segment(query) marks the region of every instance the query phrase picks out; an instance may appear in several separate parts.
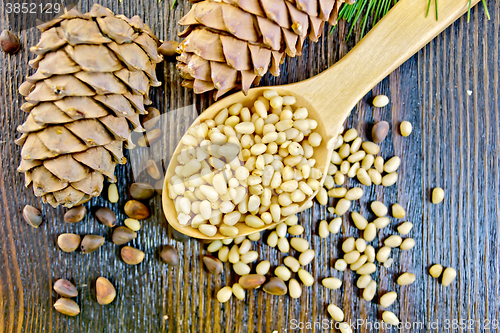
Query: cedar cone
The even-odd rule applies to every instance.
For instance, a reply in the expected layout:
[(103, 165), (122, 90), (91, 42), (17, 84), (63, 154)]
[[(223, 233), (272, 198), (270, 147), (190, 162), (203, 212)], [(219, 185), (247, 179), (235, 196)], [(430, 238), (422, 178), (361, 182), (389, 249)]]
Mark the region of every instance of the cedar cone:
[(20, 166), (17, 171), (25, 173), (25, 186), (33, 184), (34, 194), (53, 206), (63, 205), (69, 207), (79, 205), (100, 194), (105, 176), (111, 183), (116, 181), (114, 171), (117, 164), (124, 164), (123, 146), (125, 141), (127, 148), (134, 148), (129, 139), (132, 127), (135, 131), (144, 131), (138, 117), (147, 112), (143, 104), (152, 104), (148, 97), (149, 86), (160, 86), (155, 73), (156, 63), (162, 61), (162, 56), (157, 53), (158, 40), (147, 25), (137, 16), (130, 18), (115, 14), (110, 10), (95, 3), (89, 13), (83, 14), (74, 9), (38, 27), (42, 33), (39, 43), (30, 50), (38, 56), (28, 64), (37, 71), (20, 86), (20, 93), (28, 100), (20, 109), (29, 113), (27, 119), (17, 130), (23, 135), (15, 142), (22, 146)]
[(206, 1), (190, 1), (195, 3), (189, 12), (178, 22), (187, 28), (178, 35), (185, 38), (179, 47), (178, 67), (184, 80), (183, 86), (193, 88), (196, 94), (216, 89), (215, 100), (234, 88), (241, 88), (245, 94), (252, 84), (258, 84), (262, 76), (269, 71), (276, 76), (280, 75), (279, 65), (283, 63), (285, 54), (291, 57), (301, 55), (303, 43), (308, 36), (315, 43), (321, 35), (326, 21), (333, 25), (337, 23), (338, 11), (345, 0), (210, 0)]

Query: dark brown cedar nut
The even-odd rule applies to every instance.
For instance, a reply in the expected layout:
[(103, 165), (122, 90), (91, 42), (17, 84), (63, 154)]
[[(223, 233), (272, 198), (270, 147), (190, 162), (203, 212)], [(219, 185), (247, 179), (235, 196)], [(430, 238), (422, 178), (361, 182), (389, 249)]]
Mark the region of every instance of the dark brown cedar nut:
[(145, 255), (143, 251), (134, 248), (129, 246), (126, 246), (121, 249), (121, 254), (122, 260), (126, 263), (130, 265), (136, 265), (143, 261)]
[(158, 49), (159, 52), (163, 55), (167, 57), (174, 57), (177, 53), (177, 48), (179, 47), (179, 43), (175, 41), (165, 41)]
[(68, 223), (76, 223), (81, 221), (85, 217), (86, 211), (86, 207), (82, 205), (73, 208), (67, 211), (64, 215), (64, 221)]
[(110, 209), (106, 207), (102, 207), (97, 210), (95, 214), (97, 218), (100, 222), (106, 226), (110, 227), (114, 227), (116, 224), (116, 216), (114, 212)]
[(255, 289), (259, 287), (264, 283), (266, 279), (265, 276), (257, 274), (249, 274), (244, 276), (240, 277), (239, 282), (240, 286), (244, 289)]
[(30, 205), (26, 205), (23, 210), (23, 216), (26, 222), (31, 226), (35, 228), (38, 228), (42, 222), (42, 215), (40, 211), (36, 208)]
[(105, 240), (104, 237), (103, 237), (96, 235), (85, 235), (81, 243), (80, 248), (82, 253), (86, 254), (91, 253), (95, 251), (103, 245)]
[(112, 235), (112, 242), (117, 245), (121, 245), (129, 242), (137, 237), (137, 233), (133, 231), (127, 227), (122, 226), (118, 226), (120, 227), (115, 228)]
[(390, 128), (388, 122), (384, 121), (380, 121), (375, 124), (372, 129), (372, 136), (373, 142), (378, 143), (384, 141), (388, 134)]
[(263, 289), (266, 292), (273, 295), (285, 295), (287, 292), (287, 287), (283, 280), (277, 277), (272, 277), (268, 282), (264, 284)]
[(79, 246), (81, 241), (81, 237), (78, 235), (69, 233), (65, 233), (58, 236), (57, 242), (60, 249), (65, 252), (72, 252), (76, 250)]
[(140, 183), (133, 183), (130, 187), (129, 191), (132, 198), (139, 200), (145, 200), (149, 199), (154, 196), (155, 192), (153, 187), (150, 184), (142, 182)]
[(127, 216), (135, 219), (140, 220), (148, 218), (150, 214), (149, 209), (142, 202), (135, 200), (128, 200), (124, 206), (124, 210)]
[(60, 279), (55, 282), (53, 287), (54, 291), (60, 295), (60, 296), (67, 297), (69, 298), (78, 296), (78, 292), (74, 284), (73, 284), (69, 281), (65, 279)]
[(18, 37), (11, 31), (7, 30), (3, 30), (1, 34), (0, 35), (0, 42), (1, 48), (4, 53), (11, 54), (15, 53), (19, 50), (20, 46), (20, 42)]
[(79, 314), (80, 313), (80, 309), (77, 303), (71, 299), (67, 298), (59, 298), (54, 304), (54, 308), (59, 312), (66, 315), (71, 316), (75, 316)]
[(160, 254), (162, 261), (172, 266), (178, 266), (179, 262), (179, 257), (176, 248), (170, 245), (166, 245), (165, 247), (164, 245)]
[(162, 133), (160, 129), (154, 129), (152, 130), (147, 132), (140, 137), (137, 143), (141, 147), (146, 147), (151, 145), (156, 142), (160, 138)]
[(203, 259), (205, 266), (210, 273), (214, 275), (219, 275), (223, 270), (223, 265), (221, 261), (217, 258), (210, 256), (204, 256)]
[(109, 304), (115, 299), (116, 295), (116, 290), (112, 283), (107, 279), (104, 277), (99, 277), (96, 281), (96, 296), (97, 300), (100, 305), (105, 305)]
[(158, 122), (160, 119), (160, 113), (158, 109), (151, 107), (147, 107), (148, 114), (144, 116), (142, 116), (141, 121), (142, 126), (148, 131), (152, 129)]
[[(185, 242), (191, 238), (191, 237), (188, 236), (180, 232), (173, 228), (167, 223), (169, 229), (171, 230), (173, 238), (177, 241), (180, 242)], [(165, 222), (166, 224), (166, 221)]]
[(158, 167), (157, 163), (156, 162), (152, 160), (148, 160), (146, 163), (146, 170), (149, 175), (154, 179), (158, 180), (162, 178), (163, 174)]

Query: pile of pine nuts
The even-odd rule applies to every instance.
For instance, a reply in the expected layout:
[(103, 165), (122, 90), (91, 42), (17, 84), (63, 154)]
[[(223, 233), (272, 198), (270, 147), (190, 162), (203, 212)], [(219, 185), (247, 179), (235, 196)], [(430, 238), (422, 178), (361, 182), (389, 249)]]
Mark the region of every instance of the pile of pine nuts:
[(245, 107), (240, 102), (220, 111), (215, 118), (191, 127), (182, 139), (182, 151), (177, 157), (178, 164), (175, 168), (175, 175), (169, 180), (168, 189), (169, 197), (174, 201), (179, 223), (196, 228), (206, 236), (214, 236), (218, 231), (226, 237), (235, 237), (239, 234), (235, 224), (241, 222), (253, 228), (260, 228), (271, 223), (279, 221), (296, 213), (304, 202), (321, 188), (320, 182), (323, 176), (323, 171), (315, 168), (314, 150), (322, 143), (322, 136), (315, 131), (318, 122), (308, 118), (308, 110), (303, 107), (294, 107), (296, 100), (293, 96), (279, 96), (275, 90), (267, 90), (254, 103), (251, 108)]

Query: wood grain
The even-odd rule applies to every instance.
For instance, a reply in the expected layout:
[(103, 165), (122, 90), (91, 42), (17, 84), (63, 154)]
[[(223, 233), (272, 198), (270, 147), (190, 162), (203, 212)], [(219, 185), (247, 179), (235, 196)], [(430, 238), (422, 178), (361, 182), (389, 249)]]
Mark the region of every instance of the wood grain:
[[(404, 253), (394, 252), (395, 264), (389, 269), (381, 268), (373, 275), (380, 284), (380, 291), (395, 290), (400, 297), (391, 308), (404, 322), (439, 323), (438, 327), (402, 329), (403, 332), (499, 332), (492, 320), (499, 320), (500, 296), (500, 254), (498, 248), (500, 233), (500, 132), (499, 66), (500, 2), (489, 0), (491, 20), (487, 22), (481, 5), (472, 10), (470, 23), (463, 17), (388, 77), (359, 102), (348, 121), (368, 140), (371, 126), (377, 120), (387, 120), (392, 125), (389, 137), (382, 145), (383, 157), (402, 156), (398, 185), (388, 189), (369, 187), (362, 201), (352, 208), (370, 216), (367, 203), (376, 198), (390, 204), (398, 202), (407, 208), (408, 219), (415, 224), (411, 235), (418, 242), (414, 250)], [(343, 279), (343, 287), (336, 291), (327, 290), (318, 283), (304, 290), (303, 296), (298, 300), (268, 295), (262, 292), (247, 293), (245, 303), (234, 299), (222, 305), (213, 300), (219, 287), (235, 282), (228, 267), (220, 278), (209, 277), (201, 265), (202, 245), (197, 241), (176, 242), (161, 213), (161, 200), (158, 196), (149, 202), (154, 215), (144, 223), (137, 239), (131, 243), (146, 252), (146, 261), (135, 267), (125, 265), (119, 258), (119, 248), (108, 242), (99, 250), (89, 255), (63, 253), (56, 248), (56, 235), (65, 232), (110, 236), (110, 232), (90, 214), (80, 223), (71, 226), (62, 221), (63, 210), (42, 206), (30, 189), (24, 189), (22, 176), (16, 173), (20, 151), (13, 141), (17, 136), (15, 129), (27, 117), (19, 108), (23, 101), (17, 90), (27, 72), (27, 61), (33, 58), (27, 49), (38, 41), (39, 33), (32, 28), (20, 34), (23, 47), (17, 55), (1, 56), (0, 149), (0, 257), (3, 262), (0, 277), (0, 332), (253, 332), (292, 331), (291, 321), (316, 322), (329, 318), (325, 307), (332, 302), (343, 308), (349, 320), (361, 319), (376, 323), (382, 312), (376, 302), (363, 302), (352, 272), (336, 272), (332, 264), (340, 253), (340, 240), (358, 233), (346, 217), (341, 234), (321, 239), (316, 235), (319, 220), (332, 218), (324, 207), (318, 205), (299, 215), (307, 236), (319, 255), (308, 268), (318, 280), (329, 275)], [(158, 69), (163, 75), (163, 86), (152, 91), (154, 105), (169, 115), (162, 128), (169, 136), (163, 148), (167, 162), (182, 134), (196, 116), (194, 108), (184, 117), (178, 117), (174, 109), (194, 105), (199, 112), (212, 103), (207, 96), (196, 96), (181, 87), (174, 63), (166, 63)], [(316, 44), (308, 42), (302, 57), (286, 60), (280, 78), (266, 77), (263, 84), (283, 84), (303, 80), (328, 68), (351, 49), (359, 39), (358, 33), (348, 42), (343, 41), (349, 26), (343, 21), (331, 35), (325, 29), (325, 36)], [(173, 39), (178, 31), (176, 22), (191, 6), (183, 0), (171, 10), (172, 1), (98, 1), (127, 16), (141, 15), (161, 39)], [(74, 318), (62, 316), (51, 308), (56, 296), (52, 291), (52, 283), (59, 278), (68, 278), (78, 286), (82, 314)], [(104, 197), (92, 200), (87, 207), (108, 206), (118, 212), (120, 222), (125, 218), (121, 210), (128, 197), (126, 186), (134, 181), (131, 166), (132, 162), (118, 169), (120, 201), (111, 205)], [(118, 299), (107, 307), (98, 306), (94, 294), (95, 279), (101, 275), (109, 278), (117, 286)], [(458, 272), (457, 280), (448, 288), (443, 287), (426, 273), (432, 263), (455, 267)], [(39, 229), (32, 229), (22, 219), (21, 209), (27, 203), (42, 207), (45, 221)], [(158, 260), (158, 250), (164, 244), (172, 244), (180, 251), (181, 265), (175, 268), (164, 265)], [(412, 286), (398, 287), (394, 279), (404, 270), (416, 273), (417, 281)], [(285, 257), (263, 244), (257, 245), (261, 258), (269, 258), (274, 266)], [(443, 187), (447, 195), (442, 205), (429, 204), (430, 190), (437, 185)], [(381, 93), (388, 95), (392, 103), (382, 109), (373, 109), (369, 103), (372, 96)], [(474, 320), (473, 329), (445, 329), (445, 320)], [(407, 138), (400, 137), (397, 127), (402, 120), (410, 120), (414, 126), (413, 134)], [(374, 243), (377, 247), (385, 236), (393, 232), (397, 223), (393, 221), (390, 227), (380, 232)], [(1, 10), (0, 25), (2, 29), (13, 25)], [(80, 8), (87, 11), (91, 5), (89, 1), (81, 1)], [(375, 332), (366, 325), (354, 331)], [(321, 326), (307, 332), (322, 332)]]

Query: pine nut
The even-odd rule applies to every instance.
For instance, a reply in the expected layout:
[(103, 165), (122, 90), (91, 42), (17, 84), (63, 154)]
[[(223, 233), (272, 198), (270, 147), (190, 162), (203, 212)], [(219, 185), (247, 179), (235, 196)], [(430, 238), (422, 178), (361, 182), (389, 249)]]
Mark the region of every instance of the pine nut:
[(374, 273), (376, 270), (376, 265), (372, 263), (368, 262), (366, 263), (356, 271), (357, 274), (362, 275), (368, 275)]
[(361, 163), (361, 167), (367, 171), (372, 167), (374, 162), (375, 158), (373, 155), (369, 154), (367, 154), (363, 159)]
[(372, 184), (372, 182), (368, 174), (365, 169), (361, 168), (360, 167), (357, 171), (356, 175), (359, 182), (366, 186), (371, 186)]
[(357, 238), (359, 239), (356, 239), (355, 244), (356, 250), (362, 253), (365, 251), (367, 245), (365, 240), (361, 238)]
[(335, 184), (339, 186), (343, 185), (345, 180), (345, 176), (339, 171), (337, 171), (334, 176)]
[(340, 216), (344, 215), (349, 209), (351, 206), (351, 201), (343, 198), (339, 200), (335, 208), (335, 214), (339, 215)]
[(399, 157), (397, 156), (395, 156), (385, 162), (384, 167), (384, 171), (387, 173), (391, 173), (396, 171), (399, 167), (401, 161)]
[(300, 263), (299, 262), (296, 258), (289, 256), (283, 260), (283, 261), (286, 266), (289, 267), (292, 272), (297, 272), (300, 267)]
[(217, 232), (217, 227), (213, 226), (214, 225), (203, 224), (198, 227), (199, 231), (205, 235), (210, 237), (214, 236)]
[(410, 222), (405, 222), (401, 224), (397, 227), (398, 232), (403, 235), (407, 235), (411, 230), (413, 226), (414, 225)]
[(245, 225), (246, 223), (249, 227), (256, 228), (260, 228), (264, 226), (265, 224), (259, 217), (252, 215), (247, 215), (245, 218)]
[(339, 271), (345, 271), (346, 267), (347, 269), (347, 264), (344, 259), (337, 259), (335, 263), (334, 268)]
[(387, 246), (384, 246), (379, 249), (376, 256), (376, 260), (381, 263), (384, 263), (389, 257), (391, 253), (391, 248)]
[(224, 303), (228, 301), (232, 295), (232, 288), (228, 286), (225, 286), (218, 291), (217, 295), (217, 299), (220, 303)]
[(367, 286), (363, 291), (363, 299), (367, 301), (371, 301), (374, 297), (377, 289), (377, 283), (373, 280), (369, 282)]
[(233, 237), (237, 236), (239, 231), (237, 227), (226, 225), (228, 224), (223, 224), (219, 226), (219, 232), (224, 236), (229, 237)]
[(285, 238), (280, 238), (278, 241), (277, 245), (279, 250), (283, 253), (288, 253), (290, 248), (290, 246), (288, 240)]
[(125, 227), (126, 226), (133, 231), (137, 231), (140, 230), (141, 226), (139, 221), (135, 219), (129, 218), (128, 218), (124, 220)]
[(397, 298), (397, 293), (393, 291), (392, 292), (388, 292), (380, 297), (380, 304), (383, 308), (387, 308), (393, 304)]
[(302, 289), (298, 281), (292, 278), (289, 281), (288, 289), (290, 297), (295, 299), (300, 298), (300, 297), (302, 294)]
[(350, 142), (354, 140), (358, 137), (358, 133), (356, 129), (354, 128), (350, 128), (352, 129), (347, 130), (343, 136), (343, 137), (344, 142)]
[(438, 187), (436, 188), (434, 188), (432, 192), (432, 203), (434, 204), (438, 204), (442, 202), (444, 198), (444, 191), (442, 188)]
[(331, 189), (328, 193), (328, 196), (336, 198), (342, 198), (346, 195), (347, 191), (347, 189), (343, 187), (337, 187), (339, 188), (335, 188)]
[(237, 274), (241, 276), (248, 275), (250, 272), (250, 267), (246, 264), (242, 262), (237, 262), (237, 263), (233, 265), (233, 271)]
[(380, 185), (382, 182), (382, 177), (380, 173), (376, 170), (374, 169), (370, 169), (367, 171), (370, 178), (374, 185)]
[(279, 266), (275, 269), (274, 274), (282, 280), (284, 281), (288, 281), (290, 278), (291, 277), (291, 273), (289, 269), (284, 266)]
[(356, 262), (359, 258), (360, 257), (360, 253), (358, 251), (354, 250), (350, 252), (345, 254), (343, 258), (346, 263), (348, 264), (352, 264)]
[(327, 192), (325, 188), (321, 188), (317, 194), (316, 197), (317, 201), (322, 205), (327, 205), (328, 201), (328, 197)]
[(400, 131), (402, 136), (406, 137), (410, 135), (412, 131), (412, 125), (411, 123), (407, 121), (403, 121), (400, 125)]
[[(368, 141), (366, 141), (362, 143), (362, 147), (366, 154), (375, 155), (376, 155), (380, 152), (380, 148), (376, 143)], [(373, 164), (373, 160), (372, 158), (372, 162)], [(370, 164), (370, 166), (368, 168), (372, 166)], [(373, 159), (373, 156), (372, 157)]]
[(396, 315), (392, 312), (388, 311), (384, 311), (382, 314), (382, 317), (383, 321), (394, 326), (400, 325), (399, 324), (400, 322)]
[(229, 251), (230, 251), (228, 247), (227, 246), (223, 246), (218, 252), (218, 259), (223, 262), (227, 262), (229, 257)]
[(412, 284), (415, 280), (416, 278), (414, 274), (405, 272), (399, 276), (397, 280), (397, 284), (403, 286)]
[(265, 275), (269, 272), (270, 266), (270, 262), (266, 260), (259, 262), (256, 267), (256, 273), (260, 275)]
[(361, 198), (364, 192), (362, 188), (358, 187), (355, 187), (346, 192), (345, 197), (345, 199), (350, 200), (357, 200)]
[(322, 281), (322, 285), (327, 288), (332, 289), (339, 289), (342, 285), (342, 281), (339, 279), (334, 277), (330, 277), (328, 278), (324, 278)]
[(358, 228), (360, 230), (365, 230), (366, 226), (368, 225), (368, 221), (360, 214), (356, 212), (351, 212), (351, 217), (357, 229)]
[(228, 260), (230, 263), (235, 264), (240, 261), (240, 255), (238, 249), (239, 251), (238, 245), (233, 245), (230, 250), (228, 256)]
[(383, 157), (379, 156), (377, 156), (374, 161), (374, 166), (376, 171), (377, 171), (381, 174), (384, 170), (383, 171), (384, 161)]
[(393, 204), (391, 208), (392, 210), (392, 216), (399, 219), (402, 218), (404, 218), (406, 215), (406, 213), (403, 207), (400, 205), (396, 203), (397, 204)]
[(359, 289), (365, 289), (372, 280), (371, 276), (369, 275), (361, 275), (358, 279), (356, 285)]
[(395, 184), (398, 178), (398, 176), (397, 172), (391, 172), (393, 173), (386, 174), (386, 175), (382, 177), (382, 185), (386, 187), (389, 187)]
[(349, 156), (347, 160), (350, 163), (355, 163), (361, 161), (366, 156), (366, 152), (361, 150), (359, 151), (358, 151)]
[(207, 248), (207, 251), (212, 253), (215, 252), (219, 251), (222, 247), (223, 245), (221, 241), (219, 240), (214, 240), (216, 241), (212, 241)]
[(367, 261), (367, 256), (365, 255), (361, 255), (358, 260), (351, 264), (350, 267), (350, 268), (352, 271), (356, 271), (364, 265)]
[(321, 238), (327, 238), (329, 235), (328, 222), (325, 220), (321, 220), (319, 224), (318, 233)]
[(398, 247), (402, 244), (402, 238), (398, 235), (392, 235), (385, 239), (384, 244), (385, 245), (393, 248)]
[(290, 239), (290, 245), (297, 251), (302, 253), (303, 252), (307, 251), (309, 248), (309, 243), (307, 240), (300, 238), (295, 237)]
[(342, 322), (344, 319), (344, 314), (342, 310), (338, 307), (333, 304), (330, 304), (327, 308), (327, 310), (330, 315), (334, 320), (338, 322)]
[(375, 225), (372, 221), (370, 224), (369, 222), (366, 228), (365, 227), (363, 234), (363, 238), (366, 240), (364, 241), (370, 242), (374, 240), (376, 236), (377, 230)]
[(257, 251), (250, 251), (246, 253), (242, 255), (241, 254), (240, 261), (246, 264), (248, 264), (256, 261), (259, 257), (259, 255)]
[(310, 249), (303, 252), (299, 255), (299, 263), (303, 266), (307, 266), (313, 260), (315, 255), (315, 251), (311, 249)]
[(443, 266), (439, 264), (434, 264), (434, 265), (430, 267), (429, 272), (431, 276), (435, 278), (439, 278), (441, 275), (443, 271)]
[(383, 217), (387, 215), (388, 211), (388, 209), (382, 202), (378, 201), (373, 201), (370, 205), (371, 208), (374, 214), (379, 217)]
[(444, 270), (442, 280), (442, 285), (446, 287), (448, 286), (455, 280), (457, 273), (455, 269), (450, 267), (448, 267)]
[(339, 169), (342, 174), (346, 175), (348, 172), (350, 168), (350, 163), (347, 161), (343, 161), (340, 166), (340, 169)]
[(350, 154), (350, 145), (348, 143), (344, 143), (339, 149), (338, 151), (338, 155), (339, 155), (341, 159), (343, 159), (347, 158)]
[(348, 170), (347, 175), (348, 177), (353, 178), (356, 176), (357, 171), (360, 167), (360, 163), (359, 162), (355, 162), (355, 163), (351, 165), (350, 169)]
[[(359, 151), (360, 148), (362, 143), (362, 139), (359, 137), (358, 137), (351, 143), (350, 150), (351, 156), (355, 154)], [(363, 158), (365, 154), (363, 150)]]
[(285, 224), (288, 226), (292, 226), (297, 225), (298, 221), (298, 216), (294, 215), (287, 217), (285, 221)]
[(389, 104), (389, 99), (387, 96), (383, 95), (377, 95), (373, 100), (372, 102), (374, 107), (378, 107), (379, 108), (384, 107)]
[(312, 286), (314, 283), (314, 279), (312, 275), (307, 271), (301, 268), (298, 272), (299, 279), (302, 281), (305, 286)]
[(111, 203), (115, 203), (118, 202), (119, 198), (118, 189), (116, 184), (114, 183), (113, 183), (109, 185), (108, 190), (108, 199)]
[(403, 240), (400, 246), (400, 249), (403, 250), (408, 250), (412, 249), (415, 245), (416, 244), (415, 240), (411, 238), (406, 238), (408, 239)]
[(232, 292), (235, 297), (240, 300), (243, 300), (245, 297), (245, 291), (241, 286), (239, 283), (234, 283), (232, 287)]
[(287, 225), (285, 223), (281, 223), (276, 226), (276, 234), (281, 238), (286, 236), (287, 230)]
[(389, 225), (390, 221), (391, 220), (387, 217), (380, 217), (376, 219), (373, 222), (375, 225), (377, 229), (382, 229)]
[(364, 254), (366, 254), (368, 258), (368, 262), (372, 262), (372, 264), (375, 260), (375, 250), (372, 245), (367, 245), (366, 250), (365, 248)]
[(390, 127), (389, 126), (388, 122), (384, 121), (380, 121), (375, 124), (372, 129), (372, 137), (374, 142), (379, 143), (383, 142), (387, 136)]
[(344, 253), (348, 253), (354, 250), (355, 248), (355, 238), (353, 237), (349, 237), (343, 242), (342, 246), (342, 250)]
[(333, 234), (337, 234), (339, 232), (342, 225), (342, 221), (341, 217), (337, 217), (337, 218), (332, 219), (329, 224), (328, 227), (329, 232)]

